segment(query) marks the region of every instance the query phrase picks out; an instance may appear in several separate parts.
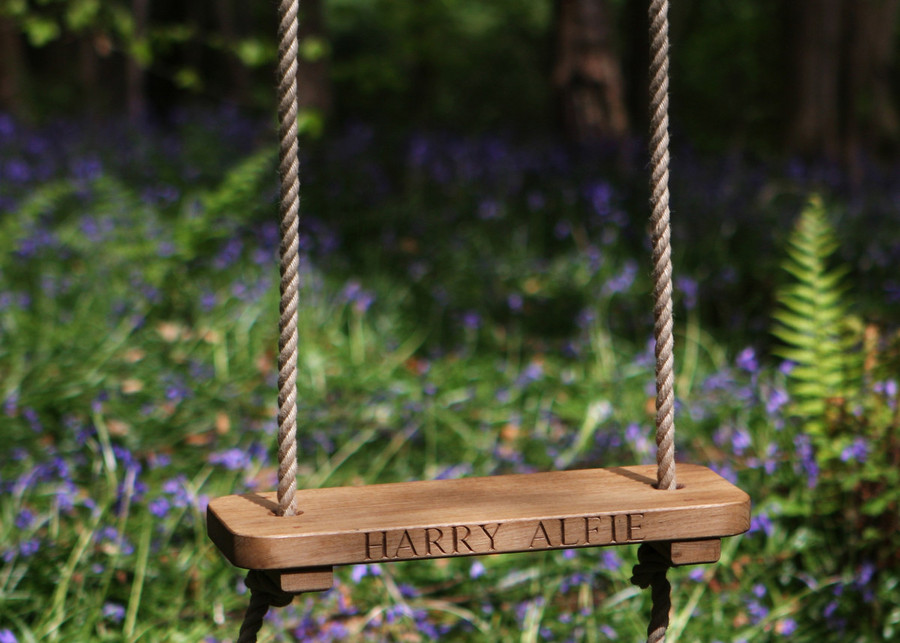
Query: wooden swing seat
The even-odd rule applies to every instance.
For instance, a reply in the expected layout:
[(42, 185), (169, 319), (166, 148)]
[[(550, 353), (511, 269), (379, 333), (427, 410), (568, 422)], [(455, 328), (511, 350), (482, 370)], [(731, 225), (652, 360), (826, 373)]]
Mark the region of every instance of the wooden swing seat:
[(750, 525), (750, 496), (704, 466), (678, 464), (679, 490), (663, 491), (655, 489), (655, 465), (649, 465), (302, 490), (297, 492), (298, 516), (280, 517), (275, 492), (234, 495), (213, 499), (208, 506), (208, 535), (231, 563), (241, 568), (273, 571), (286, 591), (318, 591), (332, 587), (332, 566), (626, 544), (657, 543), (675, 565), (717, 561), (719, 554), (719, 538), (744, 533)]

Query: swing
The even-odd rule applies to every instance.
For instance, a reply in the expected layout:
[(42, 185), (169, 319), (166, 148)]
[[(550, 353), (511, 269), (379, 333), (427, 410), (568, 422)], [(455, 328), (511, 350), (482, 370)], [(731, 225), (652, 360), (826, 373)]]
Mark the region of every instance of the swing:
[(212, 500), (208, 506), (208, 534), (230, 563), (247, 570), (252, 599), (238, 641), (254, 641), (268, 606), (288, 604), (293, 593), (328, 590), (332, 585), (334, 566), (639, 543), (639, 561), (632, 580), (641, 587), (653, 587), (653, 606), (647, 640), (664, 641), (669, 609), (669, 586), (664, 575), (668, 566), (718, 561), (721, 538), (744, 533), (750, 525), (750, 497), (706, 467), (681, 463), (676, 485), (674, 453), (674, 408), (668, 190), (668, 0), (651, 0), (651, 190), (654, 275), (657, 404), (657, 466), (646, 465), (301, 490), (296, 491), (296, 352), (298, 193), (296, 65), (298, 0), (282, 0), (279, 9), (279, 111), (281, 143), (281, 301), (278, 410), (279, 480), (277, 492), (232, 495)]

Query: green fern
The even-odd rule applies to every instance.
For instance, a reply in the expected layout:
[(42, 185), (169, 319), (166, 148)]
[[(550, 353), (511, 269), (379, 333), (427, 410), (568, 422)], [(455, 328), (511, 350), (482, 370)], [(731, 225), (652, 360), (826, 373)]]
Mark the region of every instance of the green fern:
[(846, 268), (829, 268), (828, 263), (838, 246), (835, 233), (827, 218), (822, 200), (815, 196), (809, 200), (788, 240), (787, 257), (782, 266), (789, 276), (789, 282), (778, 293), (779, 306), (773, 315), (775, 322), (772, 333), (783, 343), (776, 353), (795, 364), (789, 379), (789, 392), (793, 401), (791, 412), (807, 421), (808, 430), (824, 430), (827, 410), (845, 402), (858, 391), (861, 368), (861, 351), (857, 350), (860, 335), (853, 330), (854, 326), (845, 297), (847, 290), (845, 282)]

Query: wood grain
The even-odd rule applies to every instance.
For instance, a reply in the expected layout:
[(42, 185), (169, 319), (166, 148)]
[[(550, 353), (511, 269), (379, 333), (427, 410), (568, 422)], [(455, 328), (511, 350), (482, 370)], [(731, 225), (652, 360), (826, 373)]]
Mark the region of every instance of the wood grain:
[[(680, 490), (668, 491), (655, 490), (655, 466), (650, 465), (445, 480), (303, 490), (298, 492), (299, 516), (277, 517), (275, 493), (233, 495), (212, 500), (208, 508), (208, 533), (230, 562), (242, 568), (282, 570), (339, 565), (648, 542), (710, 540), (742, 533), (750, 527), (750, 497), (704, 466), (681, 464), (679, 470)], [(710, 557), (708, 548), (700, 556)]]

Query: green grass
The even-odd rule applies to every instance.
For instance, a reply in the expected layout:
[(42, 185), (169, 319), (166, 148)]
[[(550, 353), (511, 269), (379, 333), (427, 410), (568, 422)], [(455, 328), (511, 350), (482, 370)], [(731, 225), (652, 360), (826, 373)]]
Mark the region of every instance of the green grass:
[[(275, 394), (278, 296), (271, 198), (272, 155), (265, 150), (247, 158), (221, 180), (179, 185), (179, 196), (162, 204), (142, 197), (137, 180), (109, 170), (85, 182), (63, 179), (35, 186), (0, 223), (0, 373), (4, 445), (0, 468), (0, 641), (182, 641), (234, 640), (246, 601), (241, 572), (229, 566), (205, 537), (204, 509), (209, 497), (275, 486)], [(627, 222), (589, 215), (591, 202), (568, 196), (535, 210), (520, 193), (497, 196), (504, 219), (472, 215), (485, 206), (472, 185), (457, 177), (449, 188), (417, 178), (396, 202), (388, 199), (365, 210), (384, 224), (365, 233), (378, 244), (354, 238), (352, 222), (319, 227), (305, 219), (299, 323), (300, 488), (653, 461), (652, 360), (646, 261), (616, 237), (630, 234)], [(890, 640), (900, 620), (894, 537), (884, 531), (897, 502), (890, 490), (890, 461), (865, 456), (877, 449), (892, 454), (897, 398), (890, 334), (877, 346), (864, 405), (879, 439), (845, 457), (819, 458), (790, 405), (785, 371), (756, 351), (723, 343), (686, 301), (676, 321), (679, 411), (677, 445), (680, 459), (713, 466), (748, 490), (755, 504), (752, 533), (725, 541), (719, 564), (673, 571), (672, 637), (690, 641)], [(270, 616), (265, 634), (278, 640), (467, 641), (640, 641), (649, 615), (649, 596), (628, 582), (636, 551), (623, 547), (338, 569), (334, 591), (300, 598)], [(848, 436), (865, 437), (866, 425), (826, 416)], [(858, 515), (840, 506), (884, 499)], [(341, 233), (338, 251), (329, 239), (335, 228)], [(337, 201), (358, 198), (340, 191)]]

